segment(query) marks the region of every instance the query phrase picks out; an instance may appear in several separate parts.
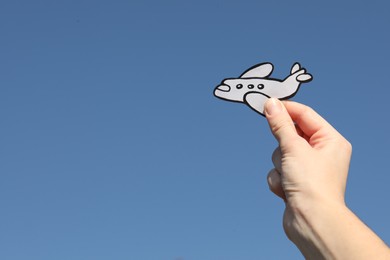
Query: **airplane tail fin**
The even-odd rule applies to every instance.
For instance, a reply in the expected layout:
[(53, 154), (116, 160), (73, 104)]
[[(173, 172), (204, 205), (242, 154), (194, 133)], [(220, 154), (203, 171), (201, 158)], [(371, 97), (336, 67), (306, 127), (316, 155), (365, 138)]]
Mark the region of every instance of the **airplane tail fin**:
[(296, 80), (299, 82), (308, 82), (312, 80), (313, 78), (311, 74), (305, 72), (307, 71), (303, 68), (300, 67), (302, 66), (298, 63), (296, 63), (292, 66), (291, 71), (291, 75), (296, 75)]

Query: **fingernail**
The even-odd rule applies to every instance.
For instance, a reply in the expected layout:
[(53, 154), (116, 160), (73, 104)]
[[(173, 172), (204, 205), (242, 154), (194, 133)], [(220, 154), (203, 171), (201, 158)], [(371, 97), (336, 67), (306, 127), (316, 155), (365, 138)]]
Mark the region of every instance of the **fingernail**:
[(280, 101), (278, 99), (274, 98), (271, 98), (266, 102), (265, 107), (265, 113), (268, 115), (274, 115), (282, 111), (282, 105)]

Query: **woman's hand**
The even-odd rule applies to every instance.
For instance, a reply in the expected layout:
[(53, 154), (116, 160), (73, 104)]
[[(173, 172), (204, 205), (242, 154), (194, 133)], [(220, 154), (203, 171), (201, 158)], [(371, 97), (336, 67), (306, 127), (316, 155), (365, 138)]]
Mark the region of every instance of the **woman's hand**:
[(352, 150), (351, 144), (328, 123), (313, 110), (307, 106), (294, 102), (287, 101), (283, 102), (271, 98), (265, 105), (265, 114), (272, 132), (279, 144), (272, 156), (274, 167), (268, 174), (268, 183), (271, 190), (285, 201), (286, 205), (283, 221), (285, 231), (290, 240), (296, 244), (306, 258), (311, 259), (390, 259), (390, 253), (388, 247), (366, 226), (346, 207), (344, 197), (349, 166)]
[(342, 136), (327, 122), (309, 107), (295, 102), (284, 102), (284, 104), (276, 99), (271, 99), (266, 105), (265, 113), (272, 132), (280, 144), (273, 153), (272, 158), (275, 168), (270, 171), (268, 178), (271, 190), (277, 195), (284, 199), (293, 206), (295, 205), (299, 206), (312, 200), (329, 200), (333, 203), (337, 202), (344, 205), (344, 196), (352, 148), (350, 143)]

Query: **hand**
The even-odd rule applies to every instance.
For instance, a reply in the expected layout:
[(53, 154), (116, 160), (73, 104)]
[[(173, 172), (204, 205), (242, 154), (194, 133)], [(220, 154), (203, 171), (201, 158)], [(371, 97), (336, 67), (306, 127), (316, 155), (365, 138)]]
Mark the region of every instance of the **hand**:
[(271, 170), (268, 176), (268, 180), (270, 188), (275, 194), (282, 198), (291, 206), (301, 206), (313, 200), (318, 201), (329, 201), (336, 203), (344, 204), (344, 196), (352, 148), (350, 143), (341, 135), (327, 122), (309, 107), (298, 103), (288, 101), (283, 103), (276, 99), (271, 99), (266, 103), (265, 110), (266, 116), (272, 132), (278, 141), (280, 146), (273, 153), (272, 158), (275, 168)]
[(349, 166), (352, 149), (351, 144), (328, 123), (309, 107), (298, 103), (286, 101), (282, 102), (276, 99), (269, 99), (265, 105), (265, 114), (272, 132), (279, 144), (272, 156), (274, 167), (268, 174), (268, 182), (271, 190), (285, 201), (286, 207), (283, 219), (284, 229), (289, 239), (293, 241), (307, 259), (390, 259), (390, 251), (383, 241), (352, 213), (345, 204), (344, 197)]

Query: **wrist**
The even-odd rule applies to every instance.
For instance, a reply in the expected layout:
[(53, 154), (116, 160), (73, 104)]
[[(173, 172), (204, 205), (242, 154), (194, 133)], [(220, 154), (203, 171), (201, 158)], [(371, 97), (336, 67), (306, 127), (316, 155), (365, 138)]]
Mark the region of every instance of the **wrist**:
[(285, 225), (285, 229), (287, 234), (300, 250), (306, 259), (390, 259), (390, 252), (388, 246), (369, 228), (343, 203), (338, 201), (320, 200), (315, 203), (308, 203), (305, 205), (286, 205)]
[(335, 258), (333, 250), (334, 246), (332, 240), (334, 233), (334, 223), (337, 222), (338, 216), (344, 214), (349, 211), (344, 202), (326, 200), (324, 199), (307, 199), (297, 203), (287, 203), (284, 221), (284, 228), (288, 237), (300, 250), (306, 259), (331, 259)]

